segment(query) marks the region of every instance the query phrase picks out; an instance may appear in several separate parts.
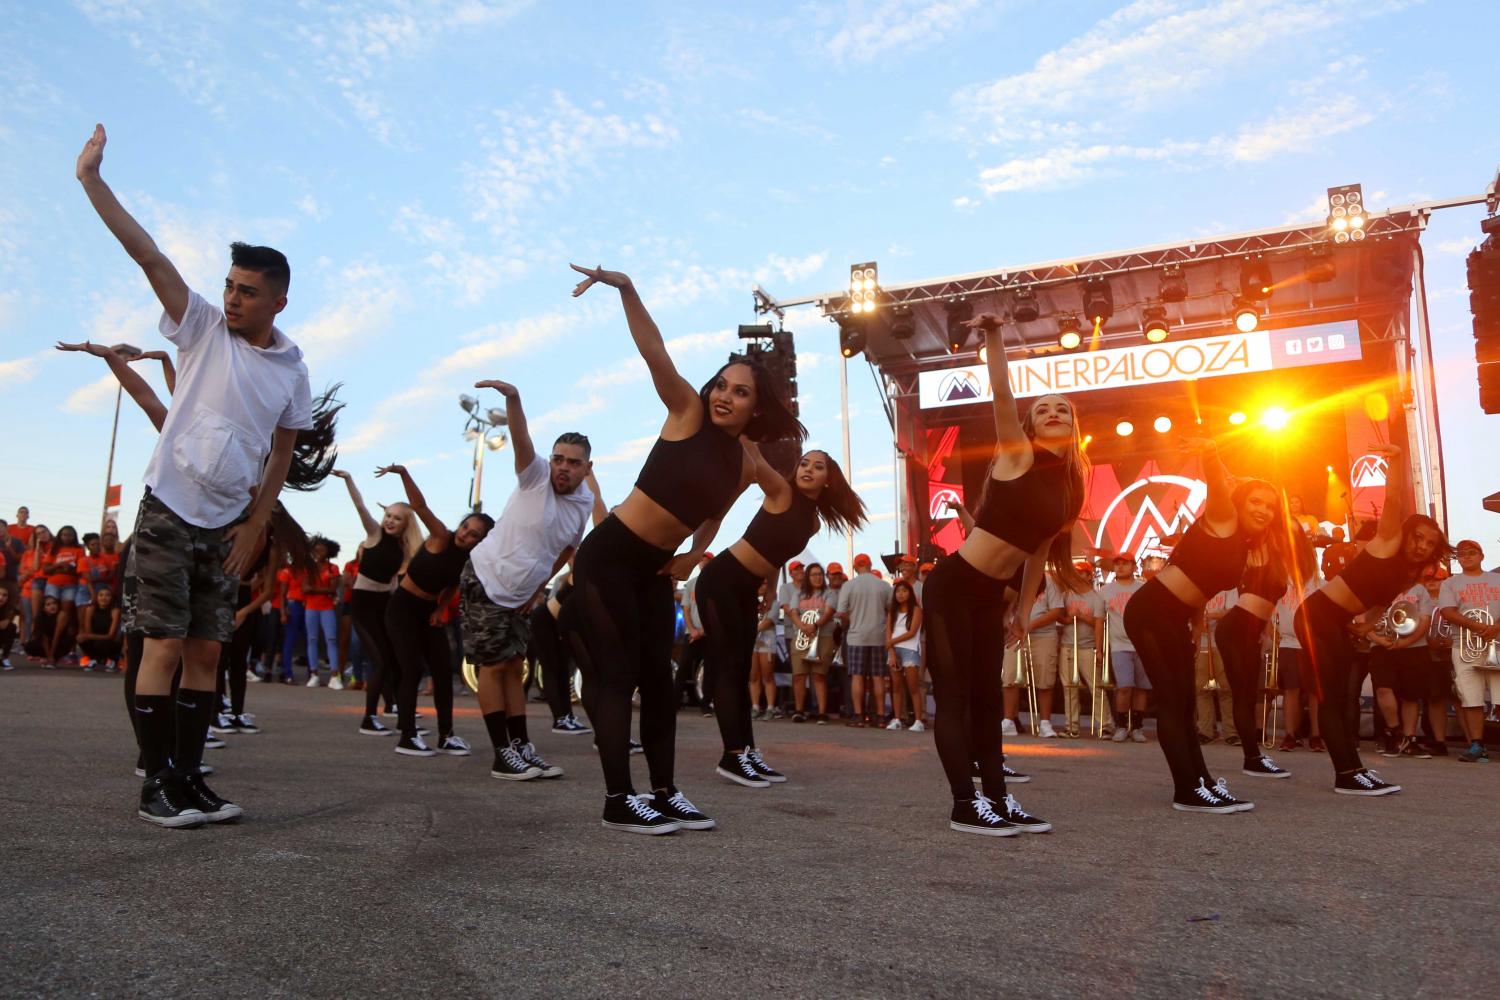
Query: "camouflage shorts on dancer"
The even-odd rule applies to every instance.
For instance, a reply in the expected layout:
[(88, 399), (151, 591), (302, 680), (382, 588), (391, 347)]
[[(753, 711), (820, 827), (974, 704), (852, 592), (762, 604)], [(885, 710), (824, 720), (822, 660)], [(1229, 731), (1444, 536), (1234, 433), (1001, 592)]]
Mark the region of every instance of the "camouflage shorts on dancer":
[(529, 614), (496, 605), (488, 596), (470, 564), (466, 564), (460, 576), (459, 587), (464, 655), (474, 666), (489, 666), (524, 656), (529, 643), (531, 630)]
[(149, 638), (199, 638), (229, 643), (234, 632), (234, 601), (239, 583), (222, 568), (231, 546), (226, 536), (228, 526), (209, 529), (188, 524), (148, 491), (141, 501), (125, 573), (122, 601), (123, 631), (140, 633)]

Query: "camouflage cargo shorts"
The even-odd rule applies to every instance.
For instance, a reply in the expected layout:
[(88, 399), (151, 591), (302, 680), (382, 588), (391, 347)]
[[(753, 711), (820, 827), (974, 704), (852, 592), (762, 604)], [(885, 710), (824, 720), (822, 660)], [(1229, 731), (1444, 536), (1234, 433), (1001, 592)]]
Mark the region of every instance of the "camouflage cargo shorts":
[(141, 501), (124, 579), (122, 613), (124, 631), (143, 634), (150, 638), (197, 638), (229, 643), (234, 632), (234, 602), (239, 582), (225, 573), (222, 565), (231, 548), (226, 536), (228, 526), (210, 529), (188, 524), (148, 491)]
[(466, 564), (460, 576), (459, 589), (462, 624), (463, 653), (474, 666), (494, 665), (524, 655), (529, 643), (531, 631), (529, 614), (496, 605), (487, 595), (471, 564)]

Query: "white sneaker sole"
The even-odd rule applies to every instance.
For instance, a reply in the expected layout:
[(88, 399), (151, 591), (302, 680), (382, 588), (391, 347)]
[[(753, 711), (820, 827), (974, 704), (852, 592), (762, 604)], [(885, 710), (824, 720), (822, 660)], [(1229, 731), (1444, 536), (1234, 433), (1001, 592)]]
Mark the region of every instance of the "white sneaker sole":
[(1215, 806), (1205, 805), (1196, 805), (1179, 803), (1174, 801), (1171, 807), (1177, 811), (1196, 813), (1229, 814), (1241, 811), (1238, 806), (1229, 806), (1219, 805)]
[(518, 781), (530, 780), (542, 777), (542, 772), (538, 769), (533, 767), (524, 772), (519, 773), (501, 772), (492, 769), (491, 773), (491, 777), (501, 780)]
[[(1026, 784), (1032, 781), (1032, 775), (1019, 775), (1007, 775), (1004, 780), (1007, 785), (1016, 784)], [(976, 775), (971, 777), (971, 782), (977, 786), (982, 784), (982, 778)]]
[(788, 781), (788, 777), (784, 774), (779, 773), (774, 776), (761, 774), (761, 777), (768, 782), (774, 784), (784, 783)]
[(1241, 773), (1247, 776), (1259, 778), (1278, 779), (1288, 779), (1292, 777), (1291, 772), (1283, 770), (1277, 773), (1269, 773), (1247, 769), (1242, 769)]
[(592, 729), (586, 727), (581, 729), (568, 729), (564, 728), (560, 729), (555, 727), (550, 732), (559, 735), (573, 736), (586, 735), (592, 733)]
[(673, 819), (672, 822), (677, 824), (680, 828), (689, 830), (702, 831), (710, 830), (716, 828), (716, 821), (710, 817), (703, 820), (697, 820)]
[(172, 829), (190, 828), (203, 825), (207, 822), (207, 818), (200, 810), (187, 810), (173, 817), (157, 817), (143, 810), (138, 810), (138, 817), (147, 822), (160, 827)]
[(392, 736), (396, 734), (396, 730), (390, 728), (386, 728), (381, 730), (372, 730), (361, 727), (357, 730), (360, 735), (373, 736), (377, 737)]
[(429, 748), (428, 750), (419, 750), (397, 746), (394, 751), (400, 755), (415, 757), (432, 757), (436, 756), (438, 752)]
[(236, 804), (226, 803), (224, 807), (215, 812), (203, 814), (208, 823), (219, 823), (236, 821), (243, 817), (244, 810)]
[(564, 770), (560, 767), (554, 765), (540, 771), (540, 777), (543, 779), (556, 779), (564, 776)]
[(1395, 793), (1401, 791), (1401, 785), (1389, 785), (1383, 788), (1371, 790), (1357, 789), (1347, 789), (1335, 787), (1334, 791), (1338, 794), (1367, 797), (1377, 797)]
[(437, 752), (452, 756), (471, 756), (472, 750), (468, 749), (451, 749), (439, 748)]
[(649, 826), (623, 823), (616, 823), (602, 820), (602, 825), (606, 828), (628, 833), (646, 835), (660, 835), (676, 833), (680, 828), (680, 824), (675, 821), (663, 824)]
[(742, 775), (721, 767), (716, 766), (715, 770), (718, 775), (744, 787), (755, 788), (769, 788), (771, 783), (765, 779), (754, 781)]
[(973, 826), (950, 820), (950, 829), (957, 832), (992, 837), (1007, 837), (1019, 835), (1021, 830), (1014, 826), (1009, 826), (996, 828), (985, 826)]
[(1053, 828), (1049, 821), (1037, 824), (1013, 824), (1020, 832), (1028, 834), (1043, 834), (1051, 832)]

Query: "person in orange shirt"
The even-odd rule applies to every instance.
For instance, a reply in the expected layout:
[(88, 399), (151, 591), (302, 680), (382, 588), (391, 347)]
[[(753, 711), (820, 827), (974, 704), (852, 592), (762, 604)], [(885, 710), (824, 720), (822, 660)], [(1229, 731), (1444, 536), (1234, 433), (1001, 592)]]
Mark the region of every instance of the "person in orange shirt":
[(29, 525), (29, 509), (23, 505), (17, 509), (15, 522), (8, 525), (7, 530), (10, 536), (19, 540), (26, 546), (30, 547), (36, 527)]
[(276, 573), (279, 584), (278, 592), (280, 596), (280, 617), (282, 625), (282, 654), (280, 679), (282, 683), (293, 684), (293, 663), (294, 651), (304, 637), (304, 598), (301, 574), (295, 574), (288, 568), (283, 568)]
[(63, 644), (64, 634), (73, 631), (74, 608), (88, 602), (87, 589), (80, 584), (80, 567), (86, 552), (80, 544), (76, 530), (72, 525), (65, 525), (58, 531), (56, 540), (42, 569), (47, 574), (45, 596), (56, 598), (59, 603), (57, 621), (49, 644), (45, 647), (48, 651), (47, 662), (54, 665), (71, 652), (72, 643)]
[(309, 678), (306, 687), (319, 687), (319, 639), (322, 638), (329, 664), (329, 688), (335, 690), (343, 689), (337, 645), (337, 615), (334, 604), (340, 570), (334, 561), (339, 551), (339, 542), (315, 535), (310, 541), (314, 564), (313, 570), (303, 576), (302, 584)]
[(101, 587), (107, 587), (118, 594), (118, 583), (119, 555), (118, 551), (106, 552), (103, 548), (101, 535), (92, 532), (84, 535), (83, 542), (85, 555), (80, 565), (81, 581), (90, 597)]
[(20, 597), (23, 607), (24, 623), (24, 641), (30, 642), (36, 618), (40, 613), (45, 595), (46, 575), (42, 568), (49, 557), (54, 537), (46, 525), (36, 525), (31, 540), (30, 547), (21, 560), (20, 579), (22, 590)]

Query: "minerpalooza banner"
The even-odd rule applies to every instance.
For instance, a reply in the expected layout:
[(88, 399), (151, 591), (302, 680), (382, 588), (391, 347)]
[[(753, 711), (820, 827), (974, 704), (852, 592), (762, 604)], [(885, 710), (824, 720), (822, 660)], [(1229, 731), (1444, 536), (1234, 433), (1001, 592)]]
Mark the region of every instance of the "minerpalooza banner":
[[(1310, 365), (1360, 360), (1361, 354), (1357, 323), (1352, 320), (1287, 329), (1234, 333), (1163, 343), (1009, 360), (1009, 372), (1012, 394), (1019, 399), (1051, 393), (1073, 393), (1269, 371)], [(986, 366), (979, 365), (920, 372), (919, 397), (922, 410), (990, 401), (992, 395)]]

